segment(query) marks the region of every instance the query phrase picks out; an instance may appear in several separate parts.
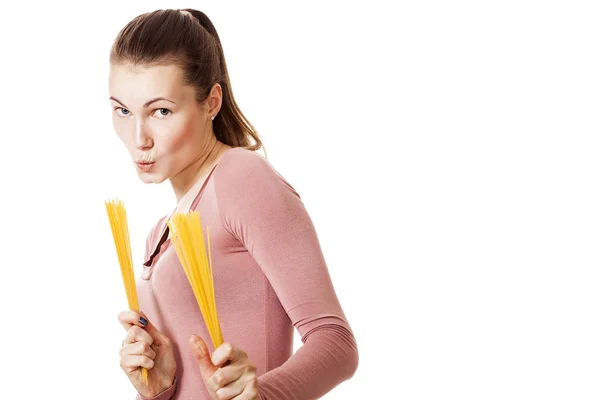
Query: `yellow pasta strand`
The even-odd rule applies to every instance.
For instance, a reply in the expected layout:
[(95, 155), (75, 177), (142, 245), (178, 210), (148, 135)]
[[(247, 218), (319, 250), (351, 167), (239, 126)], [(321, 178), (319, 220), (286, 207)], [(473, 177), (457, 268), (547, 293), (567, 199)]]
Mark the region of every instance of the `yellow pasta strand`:
[(210, 249), (210, 234), (207, 226), (208, 254), (206, 250), (200, 215), (196, 210), (185, 213), (175, 212), (167, 223), (169, 227), (172, 242), (185, 273), (192, 288), (215, 349), (224, 342), (217, 312), (212, 271), (212, 261)]
[[(130, 242), (126, 211), (124, 205), (120, 200), (116, 200), (105, 201), (105, 205), (109, 220), (120, 266), (121, 273), (125, 289), (130, 310), (139, 312), (139, 307), (134, 274)], [(142, 366), (141, 372), (143, 381), (148, 385), (148, 370)]]

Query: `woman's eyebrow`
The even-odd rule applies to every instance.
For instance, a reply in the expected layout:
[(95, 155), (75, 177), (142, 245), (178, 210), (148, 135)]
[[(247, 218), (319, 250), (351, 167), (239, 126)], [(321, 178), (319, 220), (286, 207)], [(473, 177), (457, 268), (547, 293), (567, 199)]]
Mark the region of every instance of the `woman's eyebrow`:
[[(153, 103), (161, 100), (165, 100), (170, 102), (174, 104), (176, 104), (176, 103), (166, 98), (162, 97), (158, 97), (151, 100), (150, 100), (144, 104), (144, 107), (148, 107), (149, 105)], [(115, 98), (116, 97), (111, 96), (109, 99), (109, 100), (113, 100), (117, 102), (124, 107), (127, 108), (122, 102)]]

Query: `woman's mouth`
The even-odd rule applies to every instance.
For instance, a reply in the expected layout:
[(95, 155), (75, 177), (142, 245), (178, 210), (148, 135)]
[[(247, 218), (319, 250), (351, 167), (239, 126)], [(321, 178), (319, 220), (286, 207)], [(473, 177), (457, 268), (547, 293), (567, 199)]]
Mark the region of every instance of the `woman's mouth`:
[(155, 162), (142, 161), (138, 161), (137, 163), (136, 161), (136, 166), (141, 170), (146, 172), (151, 170), (153, 167), (155, 163)]

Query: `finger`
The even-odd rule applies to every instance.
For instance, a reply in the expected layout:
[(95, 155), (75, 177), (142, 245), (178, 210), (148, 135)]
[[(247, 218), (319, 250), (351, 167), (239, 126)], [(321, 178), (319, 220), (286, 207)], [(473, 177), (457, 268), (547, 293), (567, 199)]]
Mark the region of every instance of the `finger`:
[(124, 311), (119, 314), (118, 318), (120, 322), (125, 329), (125, 330), (129, 330), (132, 326), (136, 326), (145, 327), (146, 320), (142, 319), (140, 314), (134, 311), (128, 310), (129, 311)]
[(153, 345), (154, 341), (153, 337), (149, 333), (139, 326), (134, 325), (128, 330), (122, 345), (126, 346), (133, 343), (140, 342), (145, 342), (149, 345)]
[(219, 395), (219, 399), (230, 399), (242, 393), (245, 386), (245, 381), (239, 379), (243, 374), (244, 366), (237, 366), (233, 365), (224, 368), (220, 368), (212, 375), (210, 387)]
[(191, 335), (189, 339), (189, 343), (193, 354), (199, 364), (200, 370), (205, 381), (206, 382), (213, 374), (217, 369), (213, 364), (211, 360), (208, 348), (205, 342), (197, 335)]
[(130, 374), (140, 367), (143, 367), (149, 370), (154, 367), (154, 361), (146, 356), (136, 355), (127, 355), (121, 358), (121, 367), (126, 373)]
[(211, 358), (212, 361), (215, 366), (224, 366), (227, 361), (230, 361), (230, 363), (234, 363), (239, 360), (246, 356), (246, 353), (240, 349), (230, 343), (225, 342), (215, 350)]
[(220, 400), (227, 400), (232, 399), (241, 394), (246, 387), (238, 382), (240, 381), (236, 381), (228, 385), (217, 390), (216, 393)]
[(140, 314), (146, 324), (145, 325), (144, 330), (151, 335), (153, 339), (155, 344), (160, 345), (170, 345), (170, 340), (163, 333), (158, 330), (144, 313), (140, 311)]
[(257, 398), (259, 398), (258, 387), (258, 380), (255, 378), (253, 379), (247, 383), (243, 391), (239, 396), (233, 397), (233, 399), (238, 400), (253, 400)]
[(156, 353), (147, 342), (139, 341), (125, 346), (121, 348), (120, 353), (121, 357), (128, 355), (142, 355), (154, 360), (156, 356)]

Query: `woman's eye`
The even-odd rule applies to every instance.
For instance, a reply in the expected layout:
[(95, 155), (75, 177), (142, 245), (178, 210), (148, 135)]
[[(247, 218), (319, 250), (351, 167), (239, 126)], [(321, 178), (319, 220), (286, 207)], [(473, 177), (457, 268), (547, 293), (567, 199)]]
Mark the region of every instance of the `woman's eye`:
[[(164, 108), (160, 108), (155, 111), (160, 111), (161, 116), (165, 117), (172, 113), (169, 109)], [(122, 110), (121, 111), (120, 115), (126, 116), (130, 115), (130, 111), (121, 107), (115, 107), (114, 109), (118, 111), (118, 110)]]
[(116, 107), (115, 110), (124, 110), (122, 111), (127, 113), (121, 114), (122, 115), (129, 115), (129, 111), (121, 107)]
[[(159, 113), (163, 116), (166, 116), (170, 114), (171, 112), (171, 111), (165, 108), (160, 108), (156, 110), (161, 112)], [(166, 111), (166, 113), (163, 113), (163, 111)]]

